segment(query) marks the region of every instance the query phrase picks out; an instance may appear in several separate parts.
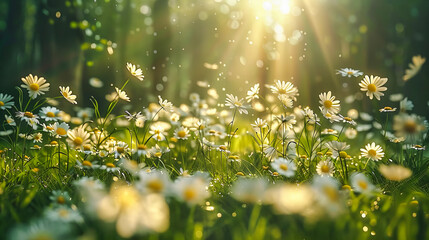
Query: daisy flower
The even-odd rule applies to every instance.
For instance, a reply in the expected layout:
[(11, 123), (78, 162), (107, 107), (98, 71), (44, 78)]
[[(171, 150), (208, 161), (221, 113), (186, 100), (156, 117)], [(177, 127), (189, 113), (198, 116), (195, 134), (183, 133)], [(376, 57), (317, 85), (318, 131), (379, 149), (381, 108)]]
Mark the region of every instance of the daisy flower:
[(44, 213), (47, 219), (58, 222), (63, 223), (82, 223), (83, 219), (78, 210), (74, 210), (71, 208), (67, 206), (60, 206), (60, 207), (52, 209), (47, 209)]
[(115, 158), (120, 158), (124, 157), (127, 154), (128, 150), (128, 146), (125, 142), (119, 141), (121, 142), (117, 142), (114, 148)]
[(54, 107), (47, 106), (49, 107), (44, 107), (40, 110), (39, 114), (41, 118), (46, 120), (47, 121), (56, 121), (60, 120), (60, 117), (58, 115), (60, 111), (60, 110)]
[(271, 164), (271, 165), (279, 174), (287, 177), (291, 177), (294, 176), (296, 168), (295, 164), (290, 160), (289, 160), (282, 158), (277, 158)]
[(281, 95), (285, 95), (294, 100), (295, 102), (296, 100), (296, 96), (299, 96), (298, 89), (291, 83), (278, 80), (275, 82), (275, 86), (270, 86), (271, 91), (276, 94)]
[(377, 146), (374, 142), (370, 144), (368, 144), (364, 147), (366, 148), (361, 148), (361, 156), (364, 157), (365, 157), (374, 161), (378, 161), (382, 159), (384, 157), (384, 153), (382, 147), (378, 145)]
[(148, 152), (147, 150), (147, 146), (143, 144), (137, 144), (136, 150), (135, 150), (137, 154), (139, 157), (142, 156), (146, 156)]
[(130, 63), (127, 63), (127, 68), (130, 73), (135, 77), (141, 81), (143, 81), (144, 77), (141, 69), (136, 67), (137, 66)]
[(65, 87), (61, 87), (60, 85), (59, 90), (60, 88), (60, 92), (64, 98), (68, 101), (73, 104), (77, 104), (76, 100), (74, 99), (76, 99), (76, 95), (73, 95), (71, 90), (70, 90), (69, 86)]
[(328, 112), (323, 113), (323, 110), (322, 112), (325, 118), (331, 122), (331, 123), (335, 122), (339, 122), (341, 120), (343, 119), (339, 116), (340, 115), (332, 114)]
[(412, 59), (412, 63), (409, 64), (409, 69), (406, 69), (405, 74), (403, 77), (403, 81), (407, 81), (413, 77), (418, 73), (421, 68), (421, 67), (425, 62), (426, 59), (421, 57), (420, 55), (416, 56), (413, 56)]
[(38, 132), (40, 133), (36, 133), (31, 136), (34, 143), (39, 142), (37, 143), (41, 143), (43, 139), (43, 137), (42, 133)]
[(395, 112), (397, 108), (394, 108), (386, 106), (386, 107), (379, 109), (379, 112), (387, 112), (385, 113), (390, 112)]
[(334, 166), (332, 162), (328, 160), (324, 160), (319, 162), (316, 167), (316, 171), (319, 175), (324, 176), (333, 176), (334, 168)]
[(326, 145), (330, 150), (330, 151), (334, 153), (335, 152), (339, 152), (344, 151), (350, 148), (350, 144), (349, 146), (346, 142), (333, 141), (329, 141), (331, 142), (327, 142)]
[(34, 99), (39, 95), (45, 94), (45, 92), (49, 91), (49, 88), (50, 84), (45, 82), (47, 81), (42, 77), (38, 78), (37, 76), (32, 77), (34, 75), (30, 74), (24, 78), (20, 79), (25, 83), (20, 86), (28, 90), (29, 97)]
[(335, 100), (335, 96), (333, 96), (331, 95), (331, 91), (327, 92), (329, 93), (321, 93), (319, 96), (320, 100), (319, 102), (322, 106), (321, 105), (320, 109), (322, 112), (323, 113), (328, 113), (335, 114), (339, 113), (340, 109), (340, 102), (339, 100)]
[(264, 200), (265, 194), (268, 189), (269, 183), (266, 179), (262, 178), (240, 178), (234, 182), (231, 188), (231, 196), (237, 200), (242, 202), (249, 203), (260, 203)]
[(401, 181), (408, 178), (412, 175), (412, 171), (409, 169), (400, 165), (397, 165), (391, 164), (389, 165), (380, 165), (379, 170), (382, 175), (387, 179), (393, 181)]
[(21, 120), (25, 120), (25, 121), (29, 122), (29, 120), (33, 120), (37, 122), (39, 122), (38, 118), (40, 117), (36, 115), (31, 112), (17, 112), (16, 115), (19, 118), (21, 118)]
[(176, 129), (174, 133), (174, 137), (178, 139), (181, 139), (186, 140), (189, 136), (190, 138), (189, 130), (185, 127), (181, 127), (177, 129)]
[(395, 135), (399, 137), (404, 137), (408, 139), (412, 139), (416, 140), (420, 138), (423, 133), (426, 132), (427, 128), (427, 123), (423, 117), (412, 114), (411, 115), (404, 113), (400, 113), (402, 114), (395, 115), (393, 121), (393, 130), (395, 131)]
[(68, 236), (68, 235), (72, 234), (72, 229), (70, 224), (65, 224), (61, 222), (57, 221), (49, 220), (45, 218), (42, 218), (38, 220), (33, 220), (32, 222), (28, 223), (24, 226), (20, 226), (13, 228), (9, 234), (9, 239), (64, 239), (64, 236)]
[(5, 115), (5, 117), (6, 123), (10, 125), (11, 126), (16, 126), (16, 122), (15, 121), (12, 117), (13, 116)]
[(144, 171), (140, 171), (139, 177), (140, 181), (136, 183), (136, 188), (140, 190), (143, 194), (156, 193), (166, 194), (171, 190), (170, 188), (171, 182), (169, 176), (165, 171), (159, 170), (151, 170), (150, 172)]
[(107, 172), (116, 172), (120, 170), (120, 168), (119, 167), (115, 167), (117, 166), (113, 163), (109, 163), (111, 162), (107, 163), (104, 165), (103, 165), (98, 169), (105, 170)]
[(194, 205), (203, 203), (211, 195), (208, 189), (210, 181), (210, 178), (206, 176), (200, 176), (195, 174), (195, 175), (187, 177), (180, 177), (174, 182), (173, 187), (173, 192), (177, 199), (185, 202), (189, 205)]
[(278, 98), (282, 104), (284, 108), (292, 108), (293, 106), (293, 99), (288, 96), (284, 94), (280, 94), (279, 96), (278, 94)]
[(339, 188), (340, 184), (336, 179), (332, 177), (328, 177), (316, 176), (313, 180), (312, 186), (316, 195), (315, 198), (321, 206), (325, 209), (327, 214), (331, 217), (335, 217), (339, 215), (344, 212), (345, 207), (343, 198), (340, 193)]
[(167, 134), (164, 129), (161, 125), (151, 125), (151, 131), (150, 129), (149, 133), (152, 134), (152, 138), (153, 138), (158, 141), (162, 141), (165, 140), (165, 135)]
[(159, 145), (157, 144), (149, 150), (149, 153), (151, 157), (154, 157), (161, 158), (164, 153), (168, 153), (170, 150), (167, 146), (167, 148), (157, 146)]
[(67, 205), (71, 204), (71, 200), (72, 200), (68, 192), (64, 191), (56, 190), (52, 192), (52, 194), (49, 198), (52, 202), (53, 204), (58, 205)]
[(238, 110), (241, 115), (243, 113), (248, 114), (248, 111), (247, 111), (245, 106), (243, 105), (244, 99), (240, 99), (240, 101), (237, 96), (233, 96), (232, 94), (226, 94), (227, 97), (226, 100), (225, 106), (227, 106), (231, 108), (231, 109), (235, 109), (234, 108)]
[(79, 108), (79, 111), (77, 113), (77, 117), (82, 118), (84, 120), (90, 119), (93, 115), (94, 113), (94, 109), (92, 108)]
[(251, 124), (251, 125), (255, 131), (259, 130), (260, 129), (264, 129), (264, 128), (268, 127), (268, 126), (266, 121), (259, 118), (258, 117), (254, 124)]
[(173, 112), (174, 108), (173, 110), (173, 104), (170, 102), (166, 100), (164, 100), (158, 95), (159, 100), (159, 104), (164, 111), (169, 112)]
[(360, 90), (365, 92), (366, 90), (366, 94), (371, 100), (375, 96), (376, 100), (380, 100), (380, 96), (385, 96), (382, 92), (387, 90), (387, 88), (382, 86), (389, 80), (386, 78), (381, 78), (377, 76), (374, 77), (372, 74), (370, 77), (367, 74), (364, 79), (358, 84), (361, 88)]
[(406, 97), (407, 98), (402, 99), (399, 104), (400, 112), (402, 112), (411, 111), (414, 107), (414, 106), (413, 102)]
[(357, 77), (363, 75), (363, 72), (349, 68), (343, 68), (339, 70), (338, 69), (336, 74), (341, 74), (343, 78), (344, 77), (348, 77), (350, 78), (352, 76)]
[(14, 99), (13, 98), (13, 96), (6, 94), (0, 93), (0, 109), (4, 110), (7, 109), (11, 108), (14, 104), (14, 102), (10, 100)]
[(359, 192), (363, 194), (371, 194), (375, 189), (375, 187), (364, 174), (360, 173), (353, 173), (351, 177), (351, 185), (353, 188), (355, 192)]
[(90, 135), (89, 132), (85, 131), (84, 126), (82, 125), (77, 128), (75, 128), (67, 132), (68, 137), (67, 142), (68, 140), (69, 144), (73, 145), (75, 149), (80, 149), (89, 142)]
[(128, 121), (140, 119), (138, 118), (144, 118), (144, 117), (141, 113), (141, 112), (131, 114), (129, 111), (125, 111), (127, 115), (125, 115), (125, 117)]
[(247, 94), (246, 98), (247, 102), (250, 102), (255, 99), (259, 99), (259, 95), (258, 95), (260, 90), (259, 83), (256, 84), (252, 87), (251, 88), (248, 92), (247, 90)]
[(128, 97), (126, 92), (119, 89), (120, 88), (115, 87), (115, 88), (117, 95), (118, 98), (126, 101), (130, 102), (130, 98)]
[(69, 129), (69, 125), (66, 123), (61, 123), (55, 122), (53, 126), (53, 132), (56, 136), (58, 138), (62, 137), (66, 137)]

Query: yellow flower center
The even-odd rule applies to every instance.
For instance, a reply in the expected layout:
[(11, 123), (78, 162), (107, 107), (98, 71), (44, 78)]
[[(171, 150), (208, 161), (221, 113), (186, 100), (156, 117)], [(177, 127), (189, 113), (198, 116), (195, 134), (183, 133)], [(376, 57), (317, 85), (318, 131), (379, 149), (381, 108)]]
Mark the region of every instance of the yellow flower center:
[(124, 147), (117, 147), (117, 152), (120, 153), (124, 153), (125, 150)]
[(39, 168), (34, 168), (30, 171), (32, 171), (36, 173), (39, 171)]
[(24, 116), (29, 118), (33, 118), (35, 116), (30, 112), (26, 112), (25, 111)]
[(210, 135), (211, 134), (215, 134), (217, 132), (214, 130), (209, 130)]
[(60, 210), (59, 211), (59, 215), (64, 218), (68, 217), (69, 213), (66, 209), (62, 209)]
[(280, 169), (282, 169), (283, 171), (287, 171), (288, 170), (288, 166), (285, 164), (281, 164), (279, 165)]
[(46, 115), (47, 116), (52, 118), (55, 117), (55, 113), (51, 112), (47, 112)]
[(329, 100), (325, 100), (323, 104), (325, 108), (331, 108), (333, 104), (333, 102)]
[(368, 91), (372, 92), (376, 92), (377, 88), (375, 84), (369, 84), (367, 87)]
[(39, 240), (53, 240), (53, 238), (48, 233), (40, 232), (38, 234), (37, 232), (35, 236), (31, 236), (33, 237), (30, 239)]
[(112, 163), (106, 163), (106, 166), (110, 168), (114, 168), (116, 166)]
[(162, 156), (162, 152), (156, 152), (155, 155), (157, 157), (161, 157)]
[(244, 173), (242, 172), (237, 172), (236, 175), (240, 176), (244, 176)]
[(227, 150), (227, 147), (223, 145), (222, 145), (218, 147), (220, 148), (219, 149), (224, 151)]
[(65, 198), (62, 196), (58, 196), (57, 199), (57, 203), (62, 204), (66, 203), (65, 202)]
[(147, 149), (146, 145), (142, 144), (140, 144), (136, 147), (140, 150), (144, 150)]
[(278, 94), (286, 94), (287, 93), (285, 89), (278, 89)]
[(157, 179), (153, 179), (155, 180), (150, 181), (147, 185), (148, 188), (155, 192), (159, 192), (163, 189), (163, 185), (161, 181)]
[(368, 150), (368, 155), (371, 157), (376, 157), (377, 153), (377, 151), (373, 149), (369, 149), (371, 150)]
[(185, 200), (189, 201), (190, 200), (194, 199), (196, 197), (196, 193), (194, 189), (190, 188), (187, 188), (186, 190), (185, 188), (184, 195)]
[(394, 110), (390, 107), (384, 107), (384, 110), (389, 110), (387, 111)]
[(86, 160), (85, 159), (82, 163), (83, 167), (84, 166), (92, 167), (92, 163)]
[(56, 131), (57, 134), (62, 136), (67, 134), (67, 132), (64, 128), (58, 127)]
[(177, 137), (184, 138), (185, 138), (186, 134), (187, 133), (183, 130), (179, 131), (178, 131), (177, 135), (179, 136)]
[(83, 139), (80, 137), (76, 137), (73, 141), (74, 144), (78, 146), (82, 144), (83, 143)]
[(367, 182), (363, 181), (359, 181), (358, 183), (359, 187), (363, 189), (364, 190), (366, 190), (368, 186)]
[(62, 91), (62, 95), (66, 98), (68, 97), (68, 93), (66, 91)]
[(321, 167), (321, 171), (324, 173), (329, 173), (330, 171), (330, 167), (326, 165), (324, 165)]
[(352, 71), (348, 71), (347, 73), (348, 75), (352, 75), (354, 73)]
[(412, 134), (410, 133), (415, 133), (417, 130), (417, 125), (415, 121), (409, 120), (404, 123), (404, 129), (406, 132)]
[(54, 130), (53, 127), (49, 126), (46, 126), (46, 129), (50, 131)]
[(85, 151), (90, 151), (91, 149), (91, 145), (87, 144), (86, 145), (85, 144), (83, 148), (84, 150)]
[(353, 120), (349, 117), (344, 117), (344, 120), (347, 121), (351, 121)]
[(53, 145), (58, 145), (58, 142), (56, 141), (51, 141), (50, 144)]
[(329, 186), (325, 186), (323, 189), (323, 191), (330, 200), (333, 201), (333, 202), (338, 200), (339, 196), (337, 190)]
[(0, 101), (0, 107), (5, 105), (3, 101)]
[(340, 151), (339, 154), (340, 157), (343, 158), (347, 158), (347, 153), (344, 151)]
[(34, 91), (38, 91), (40, 87), (37, 83), (33, 83), (29, 85), (30, 90)]

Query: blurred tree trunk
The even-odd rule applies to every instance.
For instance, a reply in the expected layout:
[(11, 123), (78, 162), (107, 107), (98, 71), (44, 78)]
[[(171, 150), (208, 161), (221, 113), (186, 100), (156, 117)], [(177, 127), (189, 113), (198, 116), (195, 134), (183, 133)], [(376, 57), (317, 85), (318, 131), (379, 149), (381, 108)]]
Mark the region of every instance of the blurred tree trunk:
[(6, 28), (2, 33), (0, 30), (0, 49), (1, 57), (4, 61), (0, 65), (0, 70), (2, 78), (1, 84), (2, 88), (2, 92), (12, 93), (13, 89), (19, 82), (20, 76), (27, 73), (17, 73), (23, 70), (22, 68), (24, 64), (25, 58), (23, 50), (25, 46), (24, 29), (24, 22), (26, 18), (25, 13), (25, 1), (9, 0), (7, 5), (8, 7), (8, 14), (6, 20)]
[(152, 64), (153, 70), (153, 78), (152, 93), (155, 97), (162, 92), (157, 90), (157, 85), (163, 83), (162, 78), (167, 75), (167, 67), (172, 36), (170, 24), (170, 12), (168, 2), (168, 0), (158, 0), (154, 2), (153, 10), (153, 14), (152, 14), (154, 22), (153, 26), (154, 28), (154, 37), (152, 51), (153, 49), (153, 60)]
[[(59, 94), (58, 86), (69, 86), (76, 93), (81, 92), (82, 80), (82, 67), (84, 59), (83, 52), (80, 47), (83, 42), (83, 32), (79, 29), (70, 29), (70, 21), (79, 21), (77, 16), (80, 9), (77, 7), (66, 7), (62, 2), (54, 0), (47, 1), (39, 1), (37, 9), (37, 21), (35, 25), (35, 45), (33, 51), (37, 51), (40, 53), (35, 55), (35, 61), (39, 74), (47, 78), (51, 85), (51, 91), (54, 96)], [(60, 17), (56, 17), (56, 12), (63, 13)], [(66, 108), (71, 109), (70, 105), (63, 104)]]

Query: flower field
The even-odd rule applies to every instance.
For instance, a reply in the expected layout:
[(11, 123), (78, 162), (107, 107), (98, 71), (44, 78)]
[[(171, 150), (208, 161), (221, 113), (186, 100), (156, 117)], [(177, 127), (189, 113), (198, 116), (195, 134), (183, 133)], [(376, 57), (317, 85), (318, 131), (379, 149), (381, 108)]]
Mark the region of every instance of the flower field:
[(188, 240), (373, 239), (429, 239), (429, 83), (428, 79), (429, 31), (424, 23), (429, 21), (429, 1), (346, 0), (2, 0), (0, 7), (0, 240)]
[[(79, 99), (69, 88), (51, 89), (49, 81), (30, 74), (17, 83), (18, 99), (4, 93), (0, 95), (1, 110), (6, 117), (3, 123), (0, 174), (1, 227), (9, 239), (243, 239), (321, 238), (386, 239), (425, 239), (428, 235), (427, 225), (429, 217), (427, 136), (428, 126), (425, 119), (412, 113), (412, 102), (400, 96), (390, 95), (384, 84), (389, 80), (350, 69), (337, 70), (341, 77), (357, 79), (356, 88), (358, 93), (366, 95), (361, 101), (371, 101), (376, 106), (380, 98), (390, 98), (391, 106), (379, 106), (366, 114), (354, 108), (344, 109), (342, 100), (337, 99), (331, 91), (321, 93), (318, 97), (320, 105), (314, 109), (299, 105), (299, 91), (292, 83), (278, 80), (267, 86), (253, 85), (245, 96), (239, 97), (229, 94), (220, 96), (211, 88), (206, 95), (190, 94), (188, 104), (179, 105), (162, 98), (146, 107), (123, 112), (117, 110), (119, 106), (134, 103), (126, 94), (128, 81), (144, 81), (142, 70), (128, 62), (129, 78), (110, 95), (108, 109), (99, 109), (98, 99), (92, 98), (93, 108), (86, 108), (67, 113), (56, 107), (66, 104), (76, 104)], [(262, 86), (271, 92), (264, 98), (260, 93)]]

